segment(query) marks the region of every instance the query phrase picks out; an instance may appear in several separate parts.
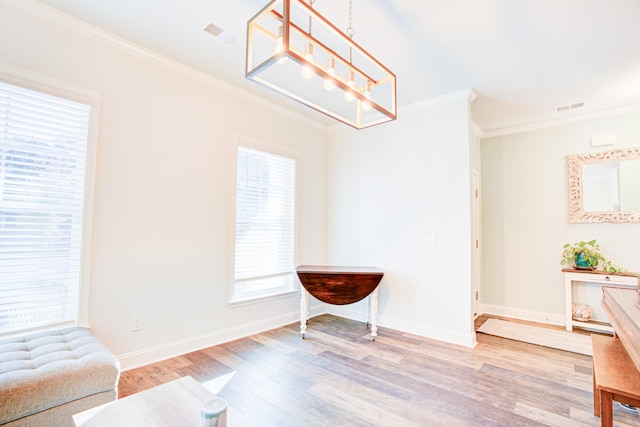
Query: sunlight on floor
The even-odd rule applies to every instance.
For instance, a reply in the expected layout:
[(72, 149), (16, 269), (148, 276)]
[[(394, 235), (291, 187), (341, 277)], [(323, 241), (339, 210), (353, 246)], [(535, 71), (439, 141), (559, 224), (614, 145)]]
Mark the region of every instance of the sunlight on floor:
[(213, 394), (218, 394), (223, 387), (228, 383), (231, 378), (235, 375), (236, 371), (234, 371), (209, 381), (202, 383), (202, 387), (203, 386)]

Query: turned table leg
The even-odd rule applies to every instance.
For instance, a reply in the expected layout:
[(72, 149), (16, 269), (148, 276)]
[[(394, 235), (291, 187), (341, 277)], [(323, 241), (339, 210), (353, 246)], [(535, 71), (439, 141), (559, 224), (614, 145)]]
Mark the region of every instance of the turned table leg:
[(309, 304), (308, 293), (303, 287), (301, 290), (301, 297), (300, 320), (300, 333), (303, 339), (305, 338), (305, 334), (307, 329), (308, 311), (309, 311), (308, 306)]
[(375, 337), (377, 337), (377, 333), (378, 327), (377, 328), (378, 305), (379, 301), (378, 290), (377, 286), (370, 296), (370, 309), (371, 331), (371, 335), (373, 340), (375, 341)]

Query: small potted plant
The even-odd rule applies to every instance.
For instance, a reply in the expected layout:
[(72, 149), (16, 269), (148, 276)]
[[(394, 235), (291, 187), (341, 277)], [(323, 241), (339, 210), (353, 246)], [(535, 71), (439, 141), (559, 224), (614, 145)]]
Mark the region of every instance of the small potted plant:
[(578, 269), (587, 269), (594, 270), (599, 268), (610, 273), (614, 273), (623, 271), (623, 269), (609, 261), (601, 254), (599, 245), (595, 239), (587, 242), (582, 241), (572, 244), (564, 244), (561, 264)]

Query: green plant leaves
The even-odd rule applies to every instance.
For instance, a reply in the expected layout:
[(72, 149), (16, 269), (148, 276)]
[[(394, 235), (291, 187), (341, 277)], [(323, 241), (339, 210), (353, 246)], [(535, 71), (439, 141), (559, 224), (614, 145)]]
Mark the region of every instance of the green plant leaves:
[(586, 261), (591, 268), (599, 268), (610, 273), (615, 273), (625, 271), (622, 267), (616, 265), (602, 255), (600, 251), (600, 247), (595, 238), (590, 241), (582, 241), (571, 244), (566, 243), (563, 247), (563, 251), (561, 265), (564, 265), (575, 268), (577, 263), (578, 257)]

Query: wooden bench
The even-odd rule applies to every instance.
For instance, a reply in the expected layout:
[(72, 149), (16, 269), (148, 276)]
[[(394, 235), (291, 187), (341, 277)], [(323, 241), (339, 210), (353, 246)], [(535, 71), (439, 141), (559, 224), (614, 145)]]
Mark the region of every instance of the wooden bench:
[(592, 338), (593, 358), (593, 379), (594, 415), (600, 417), (602, 426), (610, 427), (613, 425), (612, 402), (615, 401), (640, 408), (640, 373), (632, 361), (620, 340), (616, 338), (593, 334)]

